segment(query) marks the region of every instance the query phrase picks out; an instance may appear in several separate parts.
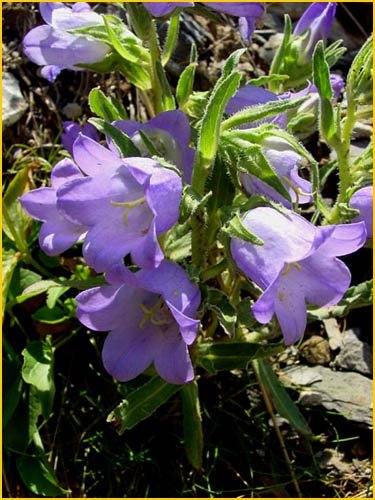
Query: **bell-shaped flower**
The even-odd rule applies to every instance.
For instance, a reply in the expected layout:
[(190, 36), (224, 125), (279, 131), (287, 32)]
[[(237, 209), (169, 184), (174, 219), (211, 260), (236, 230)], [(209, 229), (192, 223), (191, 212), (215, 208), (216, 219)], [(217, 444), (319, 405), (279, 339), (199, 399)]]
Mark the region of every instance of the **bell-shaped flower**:
[(37, 27), (28, 32), (24, 38), (23, 43), (25, 55), (33, 62), (43, 67), (41, 72), (44, 77), (52, 83), (63, 69), (82, 70), (76, 65), (83, 64), (92, 64), (101, 62), (112, 49), (104, 43), (82, 34), (68, 32), (70, 30), (92, 26), (100, 26), (104, 24), (102, 17), (93, 11), (88, 3), (75, 3), (71, 7), (59, 2), (46, 2), (40, 4), (40, 13), (46, 24)]
[(356, 209), (360, 211), (359, 215), (353, 219), (353, 222), (364, 221), (366, 227), (367, 233), (367, 238), (372, 238), (373, 234), (373, 186), (367, 186), (356, 191), (350, 200), (350, 208)]
[(73, 153), (73, 145), (75, 141), (78, 137), (80, 133), (98, 142), (99, 142), (99, 135), (97, 131), (94, 126), (88, 123), (83, 126), (81, 126), (77, 123), (73, 121), (63, 121), (63, 127), (64, 131), (61, 135), (61, 141), (65, 149), (72, 155)]
[(112, 376), (123, 382), (133, 379), (144, 371), (153, 363), (158, 374), (167, 381), (174, 384), (184, 384), (194, 379), (194, 373), (187, 346), (192, 344), (196, 338), (199, 321), (195, 319), (200, 302), (199, 288), (190, 282), (186, 272), (176, 264), (164, 260), (158, 268), (153, 270), (142, 270), (136, 273), (131, 272), (123, 266), (115, 266), (107, 276), (110, 285), (91, 289), (80, 293), (77, 297), (77, 317), (86, 327), (99, 331), (111, 331), (105, 340), (102, 355), (105, 368)]
[(299, 20), (294, 29), (293, 34), (296, 36), (301, 36), (305, 34), (302, 44), (300, 47), (301, 52), (300, 57), (304, 60), (310, 59), (318, 41), (327, 39), (335, 17), (336, 9), (336, 3), (315, 2), (307, 8), (307, 9)]
[(245, 41), (249, 41), (255, 29), (257, 20), (263, 15), (265, 9), (263, 3), (253, 2), (202, 2), (205, 6), (232, 16), (239, 17), (239, 28), (241, 36)]
[[(140, 133), (141, 131), (148, 138), (160, 155), (172, 164), (179, 168), (183, 175), (186, 182), (190, 183), (194, 161), (194, 150), (189, 147), (191, 136), (191, 128), (188, 119), (182, 111), (168, 111), (161, 113), (146, 123), (140, 123), (136, 121), (129, 120), (117, 121), (112, 124), (128, 135), (144, 157), (151, 157), (152, 154), (145, 143)], [(109, 147), (113, 150), (114, 147), (110, 142)]]
[[(299, 166), (302, 162), (302, 158), (291, 146), (286, 140), (278, 137), (268, 137), (261, 142), (262, 149), (266, 158), (275, 171), (288, 192), (293, 203), (304, 204), (312, 201), (312, 185), (310, 181), (306, 180), (299, 175)], [(248, 194), (258, 194), (263, 195), (272, 200), (280, 203), (290, 208), (290, 202), (271, 186), (252, 174), (246, 173), (240, 173), (240, 181)]]
[[(277, 101), (281, 98), (273, 92), (251, 84), (247, 84), (247, 85), (238, 90), (234, 96), (229, 101), (224, 112), (229, 115), (230, 115), (256, 105), (265, 104), (271, 101)], [(287, 123), (285, 114), (280, 114), (262, 121), (273, 123), (283, 128), (286, 128)], [(248, 128), (257, 126), (262, 122), (254, 122), (243, 125), (239, 128)]]
[(31, 191), (20, 197), (21, 204), (26, 213), (35, 219), (43, 222), (39, 235), (39, 242), (40, 246), (45, 253), (50, 256), (58, 255), (68, 249), (78, 241), (83, 238), (87, 230), (85, 226), (68, 221), (57, 208), (57, 198), (56, 193), (58, 188), (75, 179), (80, 179), (83, 177), (81, 172), (73, 162), (68, 159), (64, 159), (57, 164), (52, 171), (51, 176), (51, 187), (40, 188)]
[(83, 246), (83, 255), (88, 265), (98, 272), (105, 272), (113, 265), (121, 262), (126, 255), (130, 253), (135, 264), (141, 267), (157, 267), (163, 259), (163, 254), (156, 237), (172, 227), (179, 217), (179, 208), (182, 192), (182, 182), (180, 176), (172, 170), (161, 166), (153, 160), (146, 158), (122, 158), (84, 135), (80, 135), (73, 147), (74, 157), (81, 170), (89, 176), (74, 180), (60, 187), (57, 192), (57, 208), (72, 223), (89, 227)]
[[(250, 38), (255, 28), (257, 20), (261, 17), (264, 12), (264, 7), (262, 3), (252, 2), (200, 2), (204, 5), (209, 8), (235, 17), (239, 17), (239, 27), (241, 35), (245, 41), (249, 41)], [(195, 3), (191, 2), (144, 2), (143, 4), (146, 8), (153, 16), (158, 17), (166, 16), (178, 8), (193, 7)]]
[(365, 222), (350, 224), (316, 227), (301, 216), (291, 211), (281, 212), (269, 207), (259, 207), (245, 214), (242, 221), (246, 228), (263, 240), (264, 245), (254, 245), (234, 238), (231, 243), (232, 255), (241, 270), (264, 291), (252, 307), (252, 311), (257, 321), (263, 324), (269, 323), (275, 313), (287, 346), (295, 342), (304, 334), (306, 326), (306, 304), (323, 307), (335, 305), (340, 301), (350, 285), (351, 275), (346, 265), (336, 257), (352, 253), (364, 245), (366, 238)]
[(148, 11), (155, 17), (162, 17), (168, 15), (178, 8), (185, 8), (194, 6), (194, 2), (144, 2), (143, 4)]

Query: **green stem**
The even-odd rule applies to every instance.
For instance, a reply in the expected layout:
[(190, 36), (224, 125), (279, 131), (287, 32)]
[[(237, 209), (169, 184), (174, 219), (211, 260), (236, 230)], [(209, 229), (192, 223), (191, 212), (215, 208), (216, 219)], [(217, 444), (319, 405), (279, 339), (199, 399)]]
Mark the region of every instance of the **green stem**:
[(328, 217), (325, 217), (330, 224), (334, 224), (340, 222), (340, 213), (339, 204), (346, 201), (347, 192), (351, 185), (351, 169), (350, 154), (351, 136), (356, 120), (356, 106), (349, 94), (348, 98), (347, 115), (344, 121), (342, 130), (341, 141), (331, 144), (336, 151), (339, 173), (339, 194), (336, 203)]
[(217, 276), (227, 269), (228, 263), (226, 258), (224, 258), (218, 263), (202, 271), (200, 275), (201, 282), (205, 282)]
[(153, 92), (154, 102), (154, 108), (157, 115), (163, 111), (162, 98), (162, 89), (159, 80), (157, 72), (157, 61), (161, 62), (161, 56), (158, 36), (157, 33), (155, 20), (151, 21), (149, 37), (148, 39), (150, 55), (151, 59), (151, 79)]

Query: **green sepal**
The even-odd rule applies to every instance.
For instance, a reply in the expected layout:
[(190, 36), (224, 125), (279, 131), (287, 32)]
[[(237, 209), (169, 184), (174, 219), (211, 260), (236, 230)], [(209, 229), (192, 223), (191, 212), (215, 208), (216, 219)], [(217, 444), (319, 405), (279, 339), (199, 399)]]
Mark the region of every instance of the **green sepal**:
[(127, 135), (119, 129), (99, 118), (90, 118), (88, 122), (95, 126), (95, 128), (104, 134), (111, 139), (116, 147), (119, 151), (122, 157), (140, 157), (141, 155), (138, 149)]

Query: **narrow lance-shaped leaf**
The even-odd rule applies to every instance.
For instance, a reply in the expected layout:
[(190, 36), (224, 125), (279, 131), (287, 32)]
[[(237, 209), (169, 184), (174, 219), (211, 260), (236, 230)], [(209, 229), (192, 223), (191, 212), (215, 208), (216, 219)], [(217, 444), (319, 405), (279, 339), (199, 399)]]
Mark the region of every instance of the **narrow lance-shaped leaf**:
[[(274, 57), (271, 65), (270, 72), (270, 77), (279, 73), (286, 55), (291, 35), (292, 31), (292, 23), (288, 14), (284, 16), (285, 23), (283, 40)], [(271, 79), (269, 87), (271, 91), (277, 92), (278, 88), (277, 81)]]
[(272, 101), (262, 104), (251, 106), (234, 114), (224, 121), (221, 128), (223, 132), (232, 128), (251, 123), (283, 113), (293, 108), (297, 108), (305, 102), (310, 96), (305, 96), (303, 97), (276, 101)]
[(30, 190), (29, 177), (29, 171), (28, 167), (24, 167), (15, 176), (10, 183), (3, 198), (3, 230), (7, 237), (16, 243), (19, 250), (23, 252), (27, 250), (26, 239), (26, 231), (31, 221), (31, 219), (22, 208), (18, 198)]
[(178, 41), (179, 30), (180, 18), (178, 14), (171, 17), (169, 24), (166, 38), (161, 57), (163, 67), (167, 64), (175, 49)]
[(122, 43), (109, 23), (108, 19), (104, 15), (103, 17), (106, 29), (108, 34), (109, 40), (117, 53), (124, 59), (130, 62), (137, 63), (138, 61), (138, 57), (128, 49), (125, 43)]
[(158, 59), (155, 64), (156, 64), (156, 70), (158, 78), (161, 88), (162, 92), (163, 110), (165, 111), (172, 110), (176, 109), (175, 101), (172, 92), (171, 88), (166, 76), (165, 71), (160, 61)]
[(107, 421), (113, 423), (116, 427), (118, 434), (123, 434), (125, 430), (130, 429), (137, 425), (138, 423), (152, 415), (156, 410), (182, 387), (178, 385), (170, 384), (159, 377), (155, 377), (134, 391), (115, 408), (107, 417)]
[(202, 466), (203, 440), (202, 422), (199, 399), (198, 386), (196, 380), (183, 386), (180, 391), (183, 407), (183, 417), (184, 439), (184, 443), (186, 455), (190, 463), (198, 472)]
[(137, 157), (141, 155), (138, 149), (127, 135), (112, 125), (99, 118), (90, 118), (89, 121), (92, 125), (111, 139), (123, 157)]
[(196, 161), (193, 172), (192, 183), (193, 187), (199, 192), (203, 192), (206, 179), (211, 168), (216, 155), (219, 142), (221, 122), (226, 105), (229, 100), (238, 88), (241, 77), (240, 73), (236, 72), (226, 77), (220, 79), (213, 90), (207, 105), (202, 121), (196, 157)]
[(290, 397), (286, 390), (280, 383), (277, 377), (274, 373), (272, 367), (267, 360), (254, 360), (253, 366), (266, 388), (278, 413), (289, 421), (290, 425), (296, 429), (301, 434), (305, 436), (311, 436), (312, 432), (307, 423), (304, 417), (297, 406)]
[(314, 51), (313, 58), (313, 75), (314, 83), (318, 90), (320, 98), (320, 125), (323, 136), (329, 141), (333, 139), (335, 135), (335, 124), (334, 113), (332, 103), (332, 99), (333, 93), (330, 80), (330, 73), (328, 64), (325, 59), (324, 52), (324, 46), (322, 41), (319, 41)]
[(266, 358), (281, 352), (285, 349), (282, 345), (261, 344), (253, 342), (223, 342), (214, 343), (202, 343), (198, 345), (196, 349), (197, 355), (197, 364), (201, 366), (211, 373), (216, 373), (216, 371), (239, 369), (246, 369), (251, 361), (255, 359)]
[(176, 96), (179, 107), (182, 109), (190, 96), (193, 90), (195, 73), (197, 64), (196, 62), (192, 62), (185, 68), (181, 74), (177, 84), (176, 91)]
[[(99, 88), (94, 88), (96, 89), (92, 89), (89, 95), (89, 104), (91, 111), (104, 120), (108, 122), (112, 122), (116, 120), (126, 119), (126, 115), (124, 108), (119, 107), (120, 103), (107, 98), (104, 94)], [(124, 115), (124, 111), (125, 113), (125, 118)]]
[(7, 298), (9, 289), (13, 274), (16, 268), (19, 259), (15, 251), (16, 250), (11, 249), (7, 250), (3, 248), (2, 257), (2, 318), (4, 318), (4, 313), (7, 301)]
[(241, 56), (245, 53), (247, 49), (243, 48), (244, 49), (239, 49), (235, 51), (229, 56), (224, 65), (222, 75), (224, 78), (228, 76), (236, 70), (238, 65), (240, 61)]

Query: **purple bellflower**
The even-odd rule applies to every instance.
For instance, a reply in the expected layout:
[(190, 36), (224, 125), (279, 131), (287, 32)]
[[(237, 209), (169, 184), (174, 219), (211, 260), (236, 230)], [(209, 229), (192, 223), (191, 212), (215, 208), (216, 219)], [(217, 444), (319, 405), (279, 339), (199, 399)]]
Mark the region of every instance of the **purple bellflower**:
[[(229, 101), (226, 107), (225, 112), (230, 115), (243, 110), (249, 107), (260, 104), (264, 104), (271, 101), (277, 101), (281, 97), (270, 91), (248, 83), (247, 85), (238, 90), (234, 96)], [(274, 123), (282, 128), (286, 128), (287, 123), (285, 114), (281, 114), (263, 121)], [(239, 128), (246, 128), (258, 126), (261, 122), (255, 122), (243, 125)]]
[(31, 191), (20, 197), (20, 201), (25, 212), (33, 218), (43, 222), (39, 235), (39, 242), (42, 249), (47, 255), (52, 256), (59, 255), (85, 236), (87, 228), (79, 224), (78, 225), (66, 219), (57, 209), (57, 189), (72, 180), (82, 178), (82, 173), (72, 161), (68, 159), (64, 159), (57, 164), (52, 171), (51, 176), (51, 187), (40, 188)]
[(64, 121), (63, 124), (64, 131), (61, 135), (61, 141), (65, 149), (72, 155), (73, 153), (73, 145), (75, 141), (80, 133), (98, 142), (99, 142), (99, 135), (97, 131), (94, 126), (88, 123), (81, 127), (78, 123), (71, 121)]
[[(207, 7), (232, 16), (239, 17), (239, 27), (241, 35), (245, 41), (249, 41), (250, 38), (255, 28), (256, 21), (259, 19), (264, 12), (264, 7), (262, 3), (250, 2), (200, 2)], [(169, 14), (177, 8), (193, 7), (195, 3), (191, 2), (144, 2), (143, 4), (152, 15), (156, 17), (161, 17)]]
[(356, 209), (360, 211), (360, 214), (355, 218), (354, 218), (353, 222), (364, 221), (366, 227), (367, 233), (367, 238), (372, 238), (373, 234), (373, 186), (367, 186), (360, 189), (354, 193), (350, 200), (350, 208)]
[(307, 8), (307, 9), (299, 20), (294, 29), (293, 34), (299, 36), (306, 34), (306, 37), (301, 48), (302, 57), (306, 59), (311, 58), (315, 47), (319, 40), (326, 40), (330, 31), (335, 17), (336, 9), (336, 3), (325, 3), (315, 2)]
[(57, 189), (57, 208), (71, 223), (88, 227), (88, 231), (83, 244), (83, 255), (88, 265), (94, 268), (96, 272), (105, 272), (113, 265), (121, 262), (126, 255), (130, 253), (136, 265), (148, 268), (157, 267), (164, 258), (156, 236), (165, 232), (175, 224), (179, 215), (179, 206), (182, 193), (182, 182), (180, 176), (170, 169), (161, 167), (157, 162), (147, 158), (122, 158), (84, 135), (80, 135), (73, 145), (73, 157), (81, 169), (88, 177), (73, 180)]
[(41, 72), (43, 77), (52, 82), (63, 69), (77, 70), (83, 70), (76, 65), (80, 64), (94, 64), (102, 61), (111, 50), (106, 44), (84, 35), (71, 33), (67, 31), (90, 26), (99, 26), (104, 24), (102, 17), (93, 11), (88, 3), (75, 3), (71, 7), (59, 2), (40, 3), (40, 13), (46, 24), (36, 27), (26, 34), (23, 43), (25, 55), (33, 62), (43, 67)]
[[(190, 182), (194, 161), (194, 150), (188, 146), (191, 138), (191, 129), (188, 119), (182, 111), (168, 111), (161, 113), (146, 123), (142, 124), (136, 121), (129, 120), (123, 121), (117, 121), (112, 124), (128, 135), (144, 157), (151, 156), (150, 152), (144, 143), (139, 131), (143, 132), (150, 140), (163, 158), (177, 167), (183, 174), (186, 182)], [(114, 147), (110, 142), (109, 147), (113, 150)]]
[[(268, 137), (262, 141), (261, 145), (266, 158), (275, 171), (289, 193), (293, 203), (305, 204), (312, 201), (312, 184), (300, 176), (298, 171), (298, 167), (302, 160), (301, 156), (292, 148), (288, 142), (281, 138), (275, 137)], [(272, 200), (280, 203), (289, 208), (290, 204), (284, 197), (273, 188), (255, 176), (247, 173), (240, 173), (240, 180), (247, 193), (264, 195)]]
[(143, 4), (148, 11), (155, 17), (162, 17), (168, 15), (176, 9), (179, 8), (186, 8), (195, 6), (193, 2), (143, 2)]
[[(249, 107), (260, 104), (264, 104), (268, 102), (287, 99), (295, 99), (310, 95), (310, 98), (298, 108), (298, 113), (310, 111), (318, 106), (319, 98), (318, 90), (314, 84), (309, 83), (305, 88), (298, 92), (294, 92), (288, 91), (278, 95), (270, 91), (251, 84), (248, 84), (237, 91), (235, 95), (230, 99), (226, 107), (225, 112), (230, 115)], [(342, 77), (338, 75), (332, 74), (330, 78), (334, 98), (337, 99), (341, 92), (344, 86), (344, 81)], [(286, 128), (287, 124), (287, 118), (286, 114), (281, 114), (263, 121), (272, 123), (282, 128)], [(240, 126), (240, 128), (246, 128), (258, 126), (260, 122), (255, 122)]]
[(343, 225), (316, 227), (299, 215), (290, 211), (283, 213), (269, 207), (260, 207), (246, 213), (243, 218), (243, 225), (263, 240), (264, 245), (255, 245), (235, 239), (232, 240), (231, 247), (232, 254), (237, 264), (246, 276), (252, 280), (262, 289), (263, 293), (252, 307), (253, 314), (259, 323), (267, 324), (275, 314), (279, 322), (286, 346), (292, 344), (302, 337), (306, 327), (306, 304), (322, 307), (334, 305), (340, 301), (350, 285), (351, 275), (346, 265), (336, 257), (356, 252), (366, 241), (366, 231), (364, 222)]
[(174, 384), (184, 384), (195, 378), (189, 354), (188, 347), (196, 338), (199, 321), (195, 319), (200, 300), (199, 288), (190, 282), (186, 272), (176, 264), (164, 260), (158, 268), (153, 270), (142, 270), (134, 274), (123, 266), (116, 266), (107, 276), (110, 286), (97, 287), (80, 293), (76, 298), (78, 319), (87, 327), (99, 331), (110, 331), (104, 344), (102, 355), (105, 368), (115, 378), (121, 381), (128, 381), (139, 375), (153, 363), (158, 374), (167, 381)]

